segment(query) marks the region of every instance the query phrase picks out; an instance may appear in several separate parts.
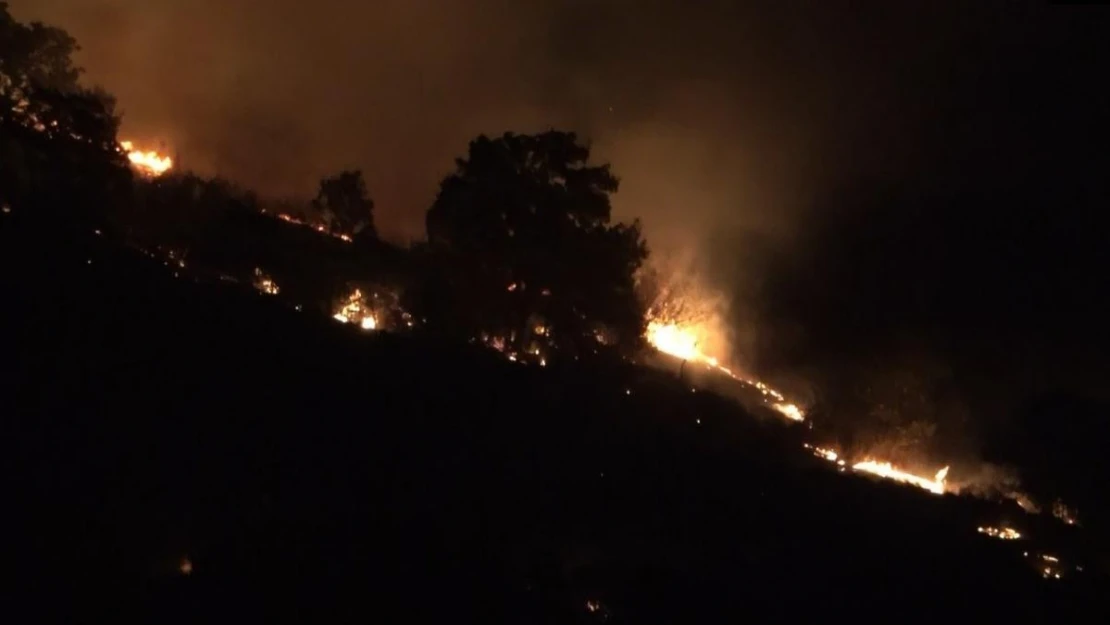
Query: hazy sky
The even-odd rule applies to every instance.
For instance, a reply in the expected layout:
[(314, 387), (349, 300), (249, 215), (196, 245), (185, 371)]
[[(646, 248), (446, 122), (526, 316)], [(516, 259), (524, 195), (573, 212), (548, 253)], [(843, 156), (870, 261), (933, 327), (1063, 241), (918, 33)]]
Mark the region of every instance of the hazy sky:
[(439, 180), (475, 134), (563, 127), (581, 131), (624, 179), (617, 208), (621, 217), (644, 216), (656, 247), (681, 245), (721, 228), (781, 229), (816, 190), (844, 176), (910, 167), (913, 155), (903, 147), (914, 142), (933, 105), (920, 94), (944, 87), (945, 73), (968, 40), (995, 46), (988, 11), (941, 12), (933, 2), (874, 2), (836, 8), (825, 2), (758, 2), (627, 0), (378, 0), (363, 2), (340, 0), (14, 0), (12, 10), (19, 19), (41, 19), (67, 28), (80, 41), (88, 79), (117, 94), (125, 116), (124, 134), (141, 142), (165, 141), (191, 168), (226, 175), (265, 192), (309, 194), (320, 175), (345, 167), (362, 167), (378, 205), (381, 230), (416, 236)]
[(64, 27), (80, 40), (87, 79), (115, 93), (125, 114), (123, 134), (141, 144), (165, 142), (191, 169), (223, 175), (267, 194), (309, 196), (321, 175), (361, 167), (377, 205), (378, 230), (392, 240), (418, 237), (438, 183), (475, 134), (560, 128), (579, 131), (623, 179), (615, 204), (618, 218), (642, 217), (655, 255), (699, 256), (698, 269), (732, 304), (733, 352), (786, 371), (823, 360), (835, 374), (849, 347), (858, 346), (859, 358), (880, 367), (904, 350), (911, 368), (922, 350), (899, 347), (904, 339), (925, 345), (926, 361), (965, 363), (963, 371), (1018, 393), (1096, 375), (1110, 310), (1104, 282), (1108, 226), (1098, 221), (1108, 202), (1110, 12), (1036, 1), (835, 0), (375, 0), (10, 0), (16, 19), (41, 19)]

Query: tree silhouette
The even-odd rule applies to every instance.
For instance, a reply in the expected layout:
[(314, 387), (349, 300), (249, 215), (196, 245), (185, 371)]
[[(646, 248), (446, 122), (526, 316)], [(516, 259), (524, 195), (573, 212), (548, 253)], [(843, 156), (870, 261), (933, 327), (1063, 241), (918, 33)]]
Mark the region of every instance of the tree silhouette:
[(72, 56), (78, 49), (77, 42), (63, 30), (35, 22), (27, 26), (15, 21), (8, 11), (6, 3), (0, 2), (0, 128), (0, 201), (18, 205), (34, 204), (42, 209), (68, 208), (73, 204), (101, 206), (123, 200), (131, 179), (126, 158), (119, 148), (116, 137), (119, 120), (114, 111), (115, 100), (103, 90), (85, 88), (78, 83), (81, 70), (73, 64)]
[(551, 131), (535, 135), (505, 134), (497, 139), (481, 136), (470, 143), (467, 158), (457, 160), (457, 171), (442, 181), (439, 195), (427, 214), (426, 224), (430, 250), (444, 267), (453, 290), (454, 314), (464, 314), (476, 331), (496, 334), (508, 350), (532, 352), (535, 344), (574, 355), (595, 353), (601, 345), (637, 346), (643, 334), (643, 310), (635, 292), (634, 275), (648, 255), (638, 223), (611, 225), (610, 195), (618, 189), (618, 180), (607, 165), (589, 165), (589, 148), (578, 143), (575, 133)]
[[(7, 2), (0, 2), (0, 93), (16, 102), (30, 90), (41, 88), (67, 90), (77, 89), (81, 69), (73, 65), (72, 56), (79, 49), (75, 40), (66, 31), (37, 22), (26, 25), (16, 22), (9, 12)], [(11, 113), (12, 107), (6, 107), (0, 114)]]
[(363, 237), (369, 236), (376, 237), (376, 231), (373, 219), (374, 202), (369, 197), (361, 170), (342, 171), (335, 176), (321, 180), (317, 196), (313, 201), (313, 207), (320, 212), (331, 224), (334, 232), (351, 236), (359, 234)]

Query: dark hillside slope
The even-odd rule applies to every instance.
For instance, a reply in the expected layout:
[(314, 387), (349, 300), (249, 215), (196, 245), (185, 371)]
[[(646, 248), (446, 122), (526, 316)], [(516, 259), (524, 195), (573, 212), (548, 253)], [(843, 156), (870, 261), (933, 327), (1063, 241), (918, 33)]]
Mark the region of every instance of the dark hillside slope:
[[(53, 234), (8, 218), (0, 224), (0, 264), (6, 361), (2, 412), (10, 562), (17, 578), (0, 592), (34, 605), (37, 614), (76, 613), (82, 622), (364, 622), (402, 612), (408, 622), (704, 622), (728, 620), (811, 622), (831, 616), (897, 621), (1045, 616), (1068, 623), (1092, 608), (1090, 581), (1047, 582), (1025, 567), (1019, 550), (975, 535), (973, 513), (960, 501), (837, 474), (799, 451), (802, 429), (752, 417), (707, 393), (692, 393), (670, 377), (628, 367), (526, 369), (466, 346), (443, 345), (417, 336), (367, 336), (249, 291), (176, 279), (167, 267), (94, 236)], [(186, 556), (194, 567), (187, 577), (177, 570)]]

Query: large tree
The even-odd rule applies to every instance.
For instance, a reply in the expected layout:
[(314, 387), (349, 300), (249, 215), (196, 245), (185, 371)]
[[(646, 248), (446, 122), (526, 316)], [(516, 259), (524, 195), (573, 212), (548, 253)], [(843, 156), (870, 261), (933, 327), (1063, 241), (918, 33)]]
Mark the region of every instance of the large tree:
[(374, 204), (369, 195), (361, 170), (342, 171), (334, 176), (322, 179), (313, 206), (329, 221), (334, 232), (350, 236), (357, 235), (375, 237), (376, 233), (373, 217)]
[(551, 131), (535, 135), (506, 134), (497, 138), (481, 136), (470, 143), (467, 158), (458, 159), (456, 172), (443, 180), (439, 194), (427, 215), (426, 226), (430, 249), (446, 272), (454, 295), (454, 313), (468, 317), (473, 330), (493, 335), (507, 348), (520, 353), (538, 349), (576, 355), (594, 353), (604, 345), (637, 347), (643, 334), (643, 310), (635, 291), (634, 275), (648, 255), (639, 224), (611, 223), (610, 195), (618, 190), (618, 180), (607, 165), (591, 165), (589, 148), (579, 143), (574, 133)]
[(83, 87), (78, 80), (82, 70), (73, 64), (72, 56), (78, 49), (76, 41), (63, 30), (38, 23), (23, 24), (14, 20), (4, 2), (0, 2), (0, 129), (0, 201), (16, 205), (35, 205), (42, 208), (70, 208), (73, 203), (100, 205), (121, 199), (130, 180), (126, 157), (120, 149), (116, 136), (119, 120), (114, 111), (114, 100), (104, 91)]

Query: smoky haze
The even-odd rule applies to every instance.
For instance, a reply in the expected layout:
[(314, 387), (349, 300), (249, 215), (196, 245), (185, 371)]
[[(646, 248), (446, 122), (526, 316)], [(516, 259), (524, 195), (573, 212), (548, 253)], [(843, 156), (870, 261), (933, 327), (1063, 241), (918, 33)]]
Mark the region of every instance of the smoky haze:
[(552, 0), (524, 3), (507, 0), (256, 1), (243, 0), (15, 0), (11, 8), (20, 19), (38, 19), (65, 27), (80, 41), (87, 79), (118, 95), (127, 136), (177, 151), (187, 168), (223, 175), (270, 195), (309, 195), (320, 176), (345, 167), (364, 168), (384, 232), (403, 237), (418, 236), (437, 183), (475, 134), (563, 127), (580, 131), (624, 179), (616, 204), (621, 217), (643, 216), (655, 248), (686, 247), (723, 228), (783, 232), (807, 198), (843, 175), (876, 167), (889, 171), (908, 166), (911, 144), (924, 116), (915, 95), (902, 91), (926, 65), (951, 63), (937, 50), (939, 34), (952, 50), (952, 40), (978, 36), (973, 26), (954, 28), (934, 8), (876, 3), (873, 11), (847, 14), (819, 3), (766, 3)]
[[(1098, 262), (1099, 229), (1066, 219), (1105, 199), (1103, 132), (1107, 101), (1096, 93), (1106, 53), (1106, 14), (1026, 2), (758, 2), (631, 0), (379, 0), (374, 2), (273, 0), (12, 0), (14, 15), (64, 26), (80, 41), (87, 79), (117, 94), (124, 116), (123, 134), (145, 144), (164, 142), (191, 170), (224, 176), (271, 196), (310, 196), (320, 176), (345, 168), (362, 168), (376, 204), (378, 228), (393, 240), (419, 237), (438, 182), (476, 134), (566, 128), (583, 134), (623, 180), (614, 204), (619, 218), (641, 217), (656, 257), (692, 269), (728, 297), (734, 347), (747, 363), (832, 385), (852, 385), (805, 366), (837, 370), (839, 359), (904, 362), (907, 370), (931, 369), (1001, 372), (1008, 363), (998, 351), (1033, 333), (1048, 349), (1023, 353), (1020, 380), (1036, 379), (1050, 354), (1059, 378), (1070, 348), (1089, 336), (1103, 309), (1082, 297), (1094, 281), (1073, 278)], [(1048, 320), (1011, 319), (1013, 310), (1081, 308), (1079, 323), (1060, 313)], [(1076, 227), (1043, 241), (1048, 210)], [(1066, 276), (1070, 290), (1029, 288), (1034, 273), (1046, 285)], [(1035, 217), (1012, 220), (1019, 197)], [(1056, 342), (1051, 328), (1071, 325), (1074, 334)], [(973, 355), (955, 348), (970, 336), (978, 340)], [(936, 264), (926, 251), (954, 250)], [(962, 214), (977, 214), (969, 235)], [(972, 278), (948, 288), (973, 265)]]

